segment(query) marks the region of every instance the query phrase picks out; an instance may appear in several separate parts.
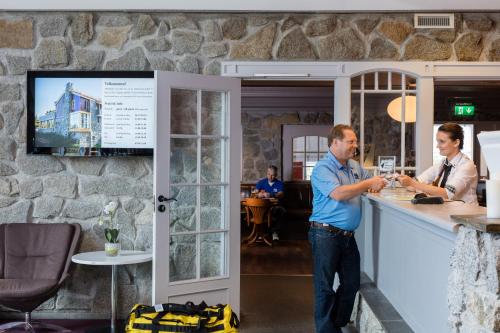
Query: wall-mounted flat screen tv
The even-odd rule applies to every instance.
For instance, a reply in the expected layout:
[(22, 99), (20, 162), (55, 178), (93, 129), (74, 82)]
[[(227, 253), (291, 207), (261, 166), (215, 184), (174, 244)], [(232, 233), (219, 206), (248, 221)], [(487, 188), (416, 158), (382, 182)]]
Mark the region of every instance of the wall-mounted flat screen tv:
[(136, 156), (153, 155), (155, 116), (155, 84), (154, 71), (27, 71), (27, 153), (32, 154), (47, 154), (63, 156)]

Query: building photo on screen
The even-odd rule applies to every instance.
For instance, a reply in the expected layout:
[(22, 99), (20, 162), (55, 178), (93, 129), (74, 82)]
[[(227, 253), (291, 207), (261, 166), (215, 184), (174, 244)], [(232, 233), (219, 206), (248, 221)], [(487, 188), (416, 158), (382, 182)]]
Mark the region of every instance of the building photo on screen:
[(147, 154), (147, 150), (152, 150), (154, 143), (154, 113), (155, 107), (153, 78), (118, 77), (105, 76), (97, 77), (85, 77), (59, 72), (59, 77), (49, 76), (34, 72), (28, 85), (32, 89), (27, 95), (33, 99), (27, 103), (31, 108), (28, 132), (32, 134), (30, 140), (32, 153), (48, 153), (56, 155), (75, 156), (128, 155), (134, 155), (140, 152)]

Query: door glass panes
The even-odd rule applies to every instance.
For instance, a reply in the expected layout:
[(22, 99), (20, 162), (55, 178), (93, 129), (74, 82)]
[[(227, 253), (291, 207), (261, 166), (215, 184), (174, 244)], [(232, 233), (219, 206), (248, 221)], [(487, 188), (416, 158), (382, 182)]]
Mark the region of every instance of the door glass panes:
[(405, 76), (406, 90), (415, 90), (416, 88), (416, 77), (413, 77), (409, 75), (407, 75)]
[(401, 123), (390, 117), (387, 111), (387, 106), (392, 100), (399, 96), (394, 94), (365, 94), (364, 133), (364, 158), (363, 165), (366, 167), (378, 166), (378, 156), (396, 156), (397, 165), (400, 165), (401, 147)]
[(201, 182), (206, 183), (221, 182), (221, 156), (223, 141), (219, 139), (201, 139)]
[(375, 89), (375, 73), (371, 72), (373, 73), (365, 73), (364, 76), (364, 89), (367, 90), (371, 90)]
[(297, 138), (293, 138), (293, 151), (298, 151), (302, 152), (305, 151), (305, 137), (295, 137)]
[(328, 139), (325, 137), (319, 137), (319, 148), (320, 152), (327, 152), (329, 148), (328, 147)]
[(170, 183), (195, 183), (197, 175), (197, 140), (193, 138), (172, 138), (170, 144)]
[(222, 218), (223, 196), (223, 191), (224, 187), (220, 186), (200, 186), (200, 195), (201, 199), (200, 206), (200, 225), (201, 231), (212, 230), (216, 230), (224, 228), (224, 219)]
[(378, 89), (381, 90), (387, 90), (388, 88), (388, 73), (386, 72), (378, 72)]
[[(405, 125), (405, 167), (416, 167), (416, 122), (406, 122)], [(416, 94), (406, 94), (405, 101), (406, 106), (405, 111), (405, 119), (415, 119), (416, 115), (416, 104), (412, 103), (416, 100)], [(405, 173), (410, 176), (414, 176), (414, 172), (409, 171)]]
[(357, 90), (361, 89), (361, 75), (359, 75), (352, 78), (351, 79), (351, 90)]
[(225, 107), (224, 102), (225, 104), (225, 92), (218, 92), (202, 91), (201, 111), (202, 133), (204, 135), (223, 135), (223, 111)]
[(177, 200), (166, 203), (170, 213), (170, 228), (171, 232), (183, 232), (196, 230), (196, 187), (192, 186), (170, 186), (170, 196)]
[(392, 90), (401, 90), (402, 88), (402, 86), (401, 81), (402, 77), (401, 73), (393, 72), (392, 73), (391, 78), (392, 86)]
[(227, 261), (228, 228), (224, 199), (227, 195), (229, 181), (225, 165), (228, 161), (225, 157), (228, 138), (225, 134), (227, 118), (226, 92), (178, 89), (172, 89), (172, 131), (170, 141), (170, 196), (178, 200), (168, 204), (170, 215), (170, 276), (171, 282), (220, 276), (226, 273), (224, 265)]
[[(365, 73), (357, 76), (365, 79), (361, 81), (360, 88), (351, 92), (351, 124), (358, 137), (359, 155), (358, 159), (364, 168), (376, 171), (379, 156), (396, 156), (396, 170), (403, 173), (415, 169), (415, 147), (416, 143), (415, 132), (417, 79), (413, 76), (396, 72), (382, 72)], [(352, 81), (358, 82), (358, 78), (353, 76)], [(403, 118), (403, 104), (405, 113)], [(372, 84), (372, 75), (374, 84)]]
[(226, 268), (225, 261), (223, 260), (225, 251), (226, 237), (226, 233), (220, 232), (216, 233), (201, 234), (201, 249), (200, 278), (207, 278), (221, 276), (225, 275)]
[(188, 280), (196, 278), (196, 235), (172, 235), (170, 238), (170, 259), (169, 263), (170, 277), (170, 281), (173, 282), (183, 280)]
[(305, 136), (301, 137), (297, 137), (293, 138), (292, 171), (292, 180), (310, 180), (310, 176), (314, 167), (319, 159), (324, 156), (325, 152), (328, 150), (326, 137), (310, 136)]
[(182, 89), (171, 89), (171, 134), (196, 134), (197, 116), (197, 91)]
[(316, 136), (307, 136), (306, 139), (306, 150), (310, 152), (311, 151), (318, 151), (318, 137)]
[(360, 152), (362, 140), (361, 133), (360, 119), (361, 115), (360, 108), (360, 103), (361, 93), (351, 93), (351, 125), (358, 138), (358, 147), (355, 157), (354, 155), (354, 160), (359, 162), (360, 156)]
[[(305, 153), (303, 152), (299, 152), (301, 153), (293, 153), (292, 168), (292, 180), (303, 180), (304, 178), (305, 155)], [(303, 139), (306, 137), (302, 137)]]

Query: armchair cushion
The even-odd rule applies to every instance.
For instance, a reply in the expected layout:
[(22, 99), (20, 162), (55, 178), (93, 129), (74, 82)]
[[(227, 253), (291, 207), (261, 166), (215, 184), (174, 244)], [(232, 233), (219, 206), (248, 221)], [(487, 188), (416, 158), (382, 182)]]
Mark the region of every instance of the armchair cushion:
[(58, 286), (58, 281), (54, 279), (0, 279), (0, 299), (28, 298), (37, 297), (42, 294), (49, 293), (54, 288)]
[(69, 224), (43, 224), (20, 223), (16, 224), (8, 224), (5, 228), (5, 257), (4, 278), (9, 279), (56, 279), (58, 280), (65, 266), (70, 245), (74, 233), (73, 226)]
[(0, 224), (0, 304), (7, 307), (24, 312), (30, 312), (51, 297), (55, 295), (68, 275), (72, 256), (76, 251), (80, 239), (81, 229), (79, 224), (58, 223), (48, 224), (24, 223)]

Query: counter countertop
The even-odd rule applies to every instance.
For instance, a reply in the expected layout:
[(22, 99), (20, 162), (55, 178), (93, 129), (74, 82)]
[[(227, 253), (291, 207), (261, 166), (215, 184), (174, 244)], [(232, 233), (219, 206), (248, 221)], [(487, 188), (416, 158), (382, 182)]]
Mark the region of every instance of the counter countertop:
[(384, 189), (379, 193), (367, 193), (363, 195), (367, 198), (376, 201), (403, 213), (425, 221), (435, 226), (451, 232), (457, 233), (460, 225), (451, 219), (450, 215), (465, 215), (486, 214), (486, 208), (478, 205), (466, 204), (460, 201), (450, 201), (440, 205), (435, 205), (413, 204), (409, 201), (413, 198), (415, 192), (410, 192), (403, 188), (398, 188), (394, 189)]

